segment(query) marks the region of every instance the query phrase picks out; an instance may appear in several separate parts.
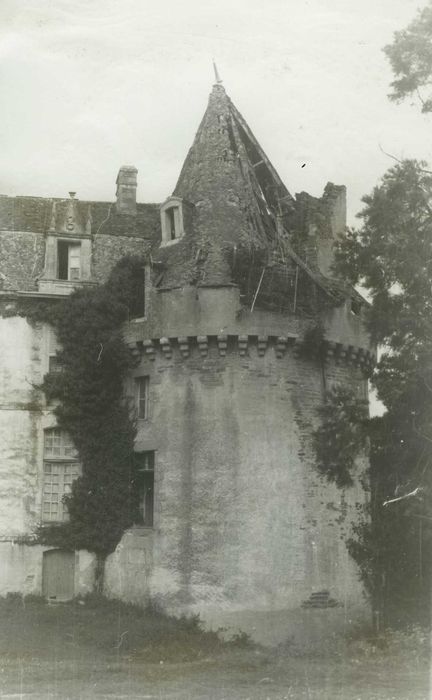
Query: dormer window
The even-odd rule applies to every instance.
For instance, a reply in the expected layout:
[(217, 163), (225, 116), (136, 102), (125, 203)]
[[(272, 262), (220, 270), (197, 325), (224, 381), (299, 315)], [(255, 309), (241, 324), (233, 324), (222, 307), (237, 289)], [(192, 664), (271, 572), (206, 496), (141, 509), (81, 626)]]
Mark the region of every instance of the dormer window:
[(81, 242), (73, 242), (62, 240), (57, 241), (57, 262), (58, 266), (57, 273), (57, 279), (75, 281), (81, 279)]
[(71, 293), (76, 286), (81, 286), (82, 282), (90, 281), (91, 277), (92, 243), (92, 223), (90, 206), (78, 201), (74, 192), (69, 192), (70, 200), (54, 200), (52, 205), (51, 218), (45, 241), (45, 265), (42, 274), (38, 280), (38, 291), (65, 295)]
[(175, 207), (171, 207), (166, 210), (166, 214), (168, 233), (169, 239), (175, 240), (176, 236), (176, 210), (179, 209)]
[(180, 239), (184, 235), (182, 198), (172, 196), (161, 206), (162, 246), (170, 245)]

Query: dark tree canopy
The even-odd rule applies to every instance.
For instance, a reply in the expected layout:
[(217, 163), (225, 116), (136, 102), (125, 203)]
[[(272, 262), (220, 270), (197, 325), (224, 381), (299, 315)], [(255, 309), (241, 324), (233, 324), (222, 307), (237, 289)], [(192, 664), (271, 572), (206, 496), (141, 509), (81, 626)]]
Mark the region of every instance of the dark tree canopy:
[[(387, 410), (383, 416), (365, 421), (350, 395), (329, 396), (321, 415), (322, 423), (316, 434), (317, 468), (340, 485), (349, 485), (353, 469), (352, 450), (359, 451), (367, 434), (370, 445), (372, 522), (367, 518), (355, 527), (355, 535), (349, 543), (350, 552), (359, 564), (365, 582), (387, 621), (400, 621), (401, 611), (411, 620), (427, 619), (432, 575), (432, 417), (432, 176), (424, 163), (407, 159), (389, 169), (370, 195), (363, 197), (364, 208), (359, 214), (362, 224), (338, 242), (336, 249), (336, 271), (354, 284), (362, 284), (367, 290), (371, 301), (367, 321), (373, 340), (381, 345), (382, 354), (371, 380)], [(401, 498), (387, 507), (385, 501)], [(387, 612), (393, 604), (393, 615)]]
[(432, 438), (432, 296), (431, 290), (432, 270), (432, 175), (425, 170), (425, 164), (408, 159), (390, 169), (370, 195), (362, 198), (366, 206), (359, 215), (364, 224), (359, 230), (350, 232), (346, 239), (340, 242), (336, 254), (338, 269), (354, 283), (360, 282), (368, 289), (372, 301), (368, 322), (373, 339), (386, 347), (373, 378), (380, 398), (393, 416), (399, 416), (426, 443)]
[(432, 112), (432, 4), (421, 11), (408, 27), (395, 33), (393, 43), (385, 47), (384, 51), (389, 59), (394, 74), (396, 78), (391, 84), (393, 91), (389, 96), (393, 100), (398, 102), (408, 97), (414, 96), (418, 97), (422, 104), (422, 112)]

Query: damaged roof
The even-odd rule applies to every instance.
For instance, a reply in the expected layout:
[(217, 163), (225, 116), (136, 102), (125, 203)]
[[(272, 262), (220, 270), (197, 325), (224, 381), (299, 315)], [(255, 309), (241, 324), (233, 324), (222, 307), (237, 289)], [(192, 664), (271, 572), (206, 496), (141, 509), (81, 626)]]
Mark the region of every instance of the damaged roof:
[(294, 201), (244, 120), (227, 95), (222, 85), (216, 84), (211, 93), (207, 109), (185, 161), (173, 194), (182, 197), (196, 205), (197, 213), (197, 226), (210, 237), (216, 237), (233, 242), (251, 239), (266, 243), (274, 237), (276, 216), (292, 209)]
[[(335, 281), (321, 263), (324, 258), (330, 259), (332, 242), (345, 228), (345, 188), (328, 183), (321, 199), (303, 192), (293, 196), (286, 187), (242, 116), (219, 82), (213, 87), (205, 113), (182, 168), (173, 195), (183, 204), (184, 235), (170, 245), (161, 245), (161, 217), (159, 204), (137, 204), (133, 214), (121, 211), (114, 203), (77, 200), (72, 192), (69, 199), (0, 196), (0, 245), (3, 232), (29, 232), (44, 235), (50, 231), (68, 235), (133, 237), (149, 241), (155, 268), (155, 282), (159, 287), (170, 288), (191, 285), (211, 286), (235, 284), (243, 288), (245, 298), (256, 291), (255, 279), (261, 279), (261, 297), (267, 296), (271, 304), (273, 292), (278, 298), (277, 307), (282, 308), (284, 295), (295, 294), (298, 303), (298, 279), (310, 287), (304, 294), (324, 295), (329, 303), (340, 303), (343, 297), (356, 295), (355, 291), (340, 281)], [(3, 245), (9, 255), (13, 245), (9, 233)], [(43, 257), (42, 240), (37, 244), (41, 249), (38, 254)], [(264, 267), (272, 269), (271, 274), (263, 274)]]
[[(244, 286), (245, 270), (250, 284), (257, 275), (250, 270), (259, 267), (259, 277), (264, 266), (272, 266), (272, 274), (267, 276), (283, 295), (293, 285), (292, 277), (297, 266), (301, 269), (302, 276), (332, 303), (340, 303), (343, 297), (357, 295), (355, 291), (323, 274), (318, 263), (318, 247), (324, 243), (328, 248), (334, 236), (343, 232), (345, 225), (345, 188), (328, 183), (321, 200), (302, 192), (295, 197), (291, 195), (240, 113), (219, 82), (213, 87), (205, 113), (183, 166), (173, 195), (183, 199), (183, 205), (192, 209), (189, 226), (185, 226), (185, 235), (172, 246), (160, 248), (155, 254), (161, 264), (158, 279), (161, 286), (170, 287), (196, 284), (207, 286), (235, 283)], [(338, 221), (334, 206), (339, 199), (342, 203)]]
[(294, 207), (294, 199), (288, 191), (242, 117), (220, 84), (216, 84), (211, 92), (207, 109), (183, 166), (173, 195), (181, 198), (193, 206), (193, 220), (186, 236), (171, 249), (160, 249), (159, 258), (167, 264), (164, 284), (171, 285), (198, 282), (208, 285), (228, 283), (232, 278), (226, 258), (226, 251), (234, 245), (242, 245), (251, 248), (267, 248), (276, 242), (276, 218), (290, 213)]

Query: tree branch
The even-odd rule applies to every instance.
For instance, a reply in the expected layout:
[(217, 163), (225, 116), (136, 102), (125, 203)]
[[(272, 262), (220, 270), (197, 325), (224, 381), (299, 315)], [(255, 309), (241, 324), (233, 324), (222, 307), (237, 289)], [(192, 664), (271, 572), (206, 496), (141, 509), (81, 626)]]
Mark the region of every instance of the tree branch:
[[(401, 159), (387, 152), (382, 148), (381, 144), (378, 144), (380, 149), (383, 154), (397, 162), (401, 164), (403, 163), (403, 159)], [(428, 174), (432, 174), (432, 171), (421, 168), (419, 168), (420, 172), (422, 172)]]
[(382, 505), (384, 506), (410, 498), (417, 496), (422, 493), (423, 493), (423, 491), (422, 487), (417, 487), (412, 491), (405, 495), (384, 501)]
[(421, 94), (418, 87), (417, 86), (416, 91), (417, 96), (421, 103), (424, 108), (425, 105), (425, 101), (421, 95)]

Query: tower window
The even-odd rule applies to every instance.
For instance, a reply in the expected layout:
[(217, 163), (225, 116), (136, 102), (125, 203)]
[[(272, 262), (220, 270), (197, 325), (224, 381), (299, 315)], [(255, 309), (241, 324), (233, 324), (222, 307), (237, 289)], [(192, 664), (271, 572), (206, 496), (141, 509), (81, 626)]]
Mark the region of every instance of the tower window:
[(137, 415), (138, 419), (143, 420), (148, 419), (149, 415), (149, 376), (137, 377), (135, 381), (136, 393), (136, 397)]
[(139, 503), (139, 518), (135, 524), (149, 527), (153, 527), (154, 501), (154, 481), (155, 455), (155, 451), (144, 451), (146, 452), (135, 453), (135, 485), (138, 493)]
[(181, 238), (184, 234), (183, 221), (183, 215), (182, 198), (172, 196), (161, 206), (162, 245), (169, 245)]
[(134, 291), (132, 300), (129, 309), (130, 319), (136, 319), (145, 317), (146, 309), (146, 272), (144, 266), (135, 272), (133, 279), (133, 287)]
[(61, 347), (57, 339), (57, 337), (53, 327), (48, 326), (46, 331), (47, 335), (47, 343), (48, 365), (48, 372), (62, 372), (64, 368), (63, 362), (61, 357), (58, 353), (61, 351)]
[(72, 281), (81, 279), (81, 244), (78, 242), (72, 242), (61, 240), (57, 244), (57, 275), (58, 279)]
[(166, 212), (168, 236), (170, 240), (175, 240), (176, 236), (176, 217), (176, 208), (172, 207), (168, 209), (167, 208)]

